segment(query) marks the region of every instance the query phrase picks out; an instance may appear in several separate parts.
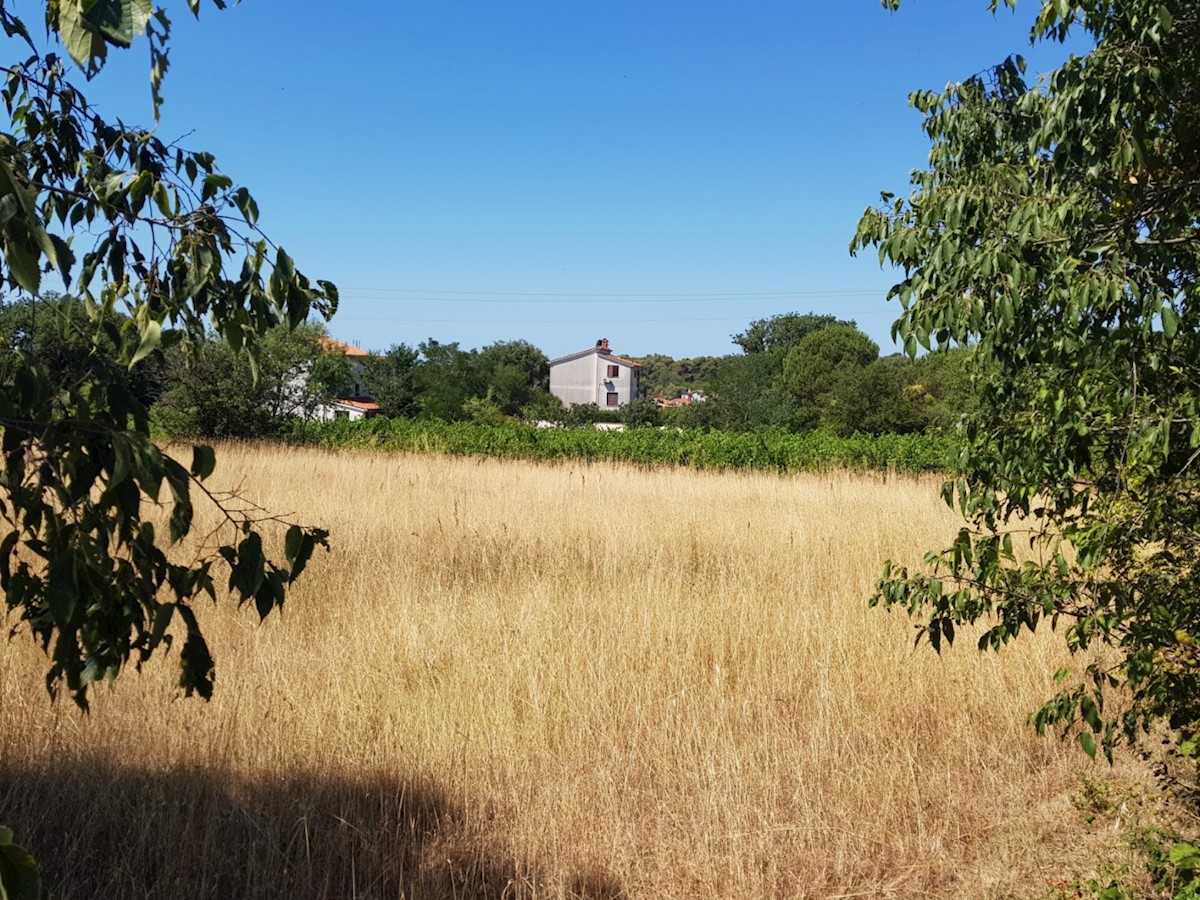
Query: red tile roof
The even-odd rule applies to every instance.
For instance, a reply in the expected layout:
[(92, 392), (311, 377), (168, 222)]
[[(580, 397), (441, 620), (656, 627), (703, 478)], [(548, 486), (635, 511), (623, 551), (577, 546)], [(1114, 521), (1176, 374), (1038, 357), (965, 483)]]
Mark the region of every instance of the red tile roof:
[(321, 338), (320, 341), (322, 351), (327, 354), (335, 354), (339, 353), (349, 357), (366, 357), (370, 355), (368, 351), (362, 349), (345, 343), (332, 338)]
[(377, 411), (381, 408), (378, 403), (374, 401), (364, 401), (360, 400), (336, 398), (332, 401), (336, 404), (366, 411)]
[(600, 354), (603, 358), (611, 360), (631, 366), (641, 368), (641, 364), (634, 361), (609, 354), (604, 354)]

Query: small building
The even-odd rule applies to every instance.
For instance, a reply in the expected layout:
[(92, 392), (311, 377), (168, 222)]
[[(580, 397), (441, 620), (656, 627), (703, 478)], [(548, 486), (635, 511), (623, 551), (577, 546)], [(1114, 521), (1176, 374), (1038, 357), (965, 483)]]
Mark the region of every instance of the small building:
[(319, 406), (316, 411), (315, 417), (322, 420), (343, 419), (356, 420), (373, 418), (379, 415), (380, 408), (378, 403), (372, 400), (335, 398)]
[(600, 407), (620, 407), (639, 397), (640, 364), (612, 354), (607, 338), (601, 338), (593, 347), (550, 361), (550, 393), (567, 405), (594, 404)]
[(700, 390), (683, 391), (678, 397), (670, 399), (663, 396), (655, 398), (656, 405), (660, 408), (671, 408), (687, 406), (707, 401), (707, 396)]

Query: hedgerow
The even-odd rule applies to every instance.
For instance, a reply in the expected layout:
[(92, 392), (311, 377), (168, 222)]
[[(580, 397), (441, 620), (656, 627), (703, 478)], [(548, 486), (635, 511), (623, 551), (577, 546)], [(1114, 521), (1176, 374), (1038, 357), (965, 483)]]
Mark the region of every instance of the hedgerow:
[(297, 422), (285, 429), (283, 439), (290, 443), (333, 448), (432, 453), (541, 461), (605, 461), (644, 465), (675, 465), (707, 470), (752, 469), (788, 472), (849, 468), (866, 470), (916, 472), (946, 469), (953, 449), (948, 438), (929, 435), (896, 435), (837, 437), (820, 431), (797, 434), (781, 431), (740, 434), (710, 431), (643, 428), (620, 432), (581, 428), (540, 429), (515, 423), (490, 424), (399, 419), (377, 419), (365, 421)]

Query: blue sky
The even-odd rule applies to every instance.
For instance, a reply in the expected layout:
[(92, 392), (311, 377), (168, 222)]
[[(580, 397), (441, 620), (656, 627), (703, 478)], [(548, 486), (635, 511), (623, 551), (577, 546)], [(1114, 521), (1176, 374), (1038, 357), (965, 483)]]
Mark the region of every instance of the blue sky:
[[(882, 190), (905, 191), (909, 170), (924, 165), (928, 146), (906, 98), (913, 88), (937, 88), (1020, 51), (1042, 72), (1062, 56), (1061, 48), (1028, 49), (1027, 30), (1038, 4), (1025, 0), (1015, 13), (989, 14), (984, 0), (909, 0), (893, 15), (871, 0), (832, 3), (626, 0), (604, 2), (428, 0), (395, 3), (248, 0), (223, 13), (206, 6), (198, 23), (174, 3), (174, 46), (160, 136), (215, 153), (221, 168), (256, 195), (266, 231), (287, 248), (307, 274), (337, 282), (344, 301), (330, 328), (336, 336), (374, 350), (433, 337), (472, 348), (499, 340), (526, 338), (553, 357), (589, 346), (602, 335), (626, 356), (659, 352), (678, 357), (734, 352), (729, 336), (754, 319), (791, 311), (830, 313), (853, 319), (888, 351), (895, 308), (883, 299), (893, 278), (872, 254), (853, 260), (846, 251), (858, 217)], [(107, 114), (150, 124), (145, 44), (120, 54), (87, 91)]]

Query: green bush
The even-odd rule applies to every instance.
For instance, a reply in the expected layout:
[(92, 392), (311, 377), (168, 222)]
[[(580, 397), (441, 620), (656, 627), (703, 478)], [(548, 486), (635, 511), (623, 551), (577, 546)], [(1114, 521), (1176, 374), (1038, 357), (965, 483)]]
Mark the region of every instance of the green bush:
[(708, 469), (760, 469), (788, 472), (850, 468), (879, 471), (921, 472), (945, 469), (952, 446), (946, 438), (923, 435), (890, 435), (841, 438), (822, 432), (794, 434), (781, 429), (750, 434), (692, 430), (641, 428), (620, 432), (581, 428), (540, 429), (515, 423), (487, 424), (468, 422), (448, 423), (434, 420), (376, 419), (362, 421), (296, 422), (286, 426), (282, 437), (292, 443), (324, 447), (483, 456), (538, 461), (574, 460), (623, 462), (638, 465), (669, 465)]

